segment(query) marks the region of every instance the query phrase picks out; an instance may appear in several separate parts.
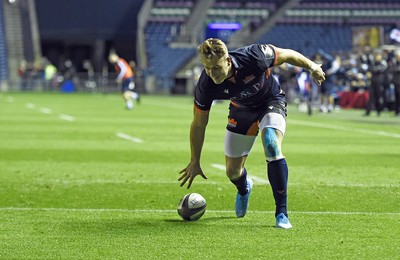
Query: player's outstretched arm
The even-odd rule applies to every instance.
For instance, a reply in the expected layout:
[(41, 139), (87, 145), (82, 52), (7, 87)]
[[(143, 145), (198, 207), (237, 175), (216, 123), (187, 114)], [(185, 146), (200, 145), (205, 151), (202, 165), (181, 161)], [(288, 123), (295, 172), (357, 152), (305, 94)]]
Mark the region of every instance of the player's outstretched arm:
[(200, 161), (201, 153), (204, 141), (206, 127), (208, 122), (209, 115), (209, 111), (200, 111), (196, 108), (194, 108), (194, 115), (190, 130), (190, 138), (191, 156), (191, 160), (187, 167), (180, 171), (181, 176), (179, 177), (178, 181), (181, 181), (181, 187), (184, 186), (187, 181), (189, 181), (187, 187), (189, 189), (195, 177), (198, 175), (202, 176), (205, 179), (207, 179), (206, 175), (203, 172), (200, 165)]
[(311, 75), (319, 85), (325, 80), (325, 74), (321, 67), (321, 65), (315, 63), (300, 53), (294, 50), (290, 49), (286, 49), (274, 47), (276, 52), (277, 52), (277, 60), (275, 61), (275, 65), (280, 65), (286, 62), (292, 65), (296, 66), (301, 67), (310, 71)]

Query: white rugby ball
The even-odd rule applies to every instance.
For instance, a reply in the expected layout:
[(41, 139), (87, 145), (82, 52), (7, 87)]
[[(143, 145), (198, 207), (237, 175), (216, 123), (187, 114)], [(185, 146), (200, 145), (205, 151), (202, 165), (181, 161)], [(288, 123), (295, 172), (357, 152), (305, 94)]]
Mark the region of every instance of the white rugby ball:
[(204, 214), (206, 210), (206, 202), (205, 198), (201, 195), (197, 193), (190, 193), (183, 196), (178, 205), (177, 209), (178, 213), (184, 220), (193, 221), (200, 219)]

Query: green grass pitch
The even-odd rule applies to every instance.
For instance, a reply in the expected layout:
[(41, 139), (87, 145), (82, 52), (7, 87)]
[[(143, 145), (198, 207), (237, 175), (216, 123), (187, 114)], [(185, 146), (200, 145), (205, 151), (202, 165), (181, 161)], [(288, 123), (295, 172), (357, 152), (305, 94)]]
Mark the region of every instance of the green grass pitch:
[[(400, 248), (400, 120), (388, 113), (378, 116), (363, 117), (361, 110), (345, 110), (329, 114), (316, 113), (312, 116), (299, 112), (295, 106), (288, 106), (287, 131), (283, 146), (289, 169), (289, 212), (293, 230), (274, 229), (274, 204), (266, 173), (266, 164), (259, 138), (247, 161), (248, 172), (255, 180), (248, 215), (242, 219), (237, 219), (234, 212), (235, 188), (226, 177), (223, 169), (224, 159), (223, 142), (227, 117), (227, 102), (213, 106), (203, 149), (202, 166), (208, 180), (197, 177), (190, 190), (179, 187), (178, 172), (189, 163), (189, 128), (192, 116), (192, 97), (144, 96), (141, 103), (131, 111), (125, 110), (120, 96), (116, 94), (0, 93), (0, 259), (278, 259), (399, 259)], [(182, 222), (175, 209), (181, 197), (188, 192), (198, 192), (207, 199), (207, 212), (198, 222)]]

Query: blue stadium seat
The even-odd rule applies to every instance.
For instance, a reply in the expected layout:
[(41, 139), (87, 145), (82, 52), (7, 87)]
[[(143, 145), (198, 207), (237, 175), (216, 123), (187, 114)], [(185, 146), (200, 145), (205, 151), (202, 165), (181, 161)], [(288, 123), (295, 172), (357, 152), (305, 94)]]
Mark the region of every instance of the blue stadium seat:
[(277, 25), (260, 38), (259, 42), (275, 44), (280, 47), (294, 49), (299, 51), (308, 56), (312, 56), (320, 49), (330, 53), (336, 53), (342, 51), (347, 51), (351, 50), (352, 44), (352, 33), (350, 27), (338, 27), (334, 25)]
[(195, 55), (195, 48), (170, 48), (169, 43), (171, 39), (171, 31), (173, 26), (179, 26), (179, 24), (173, 23), (149, 23), (145, 29), (148, 64), (149, 69), (153, 75), (155, 75), (159, 83), (159, 88), (168, 89), (172, 88), (172, 82), (174, 74), (191, 58)]
[(8, 67), (7, 48), (6, 37), (5, 30), (3, 12), (3, 5), (4, 1), (0, 1), (0, 80), (6, 80), (8, 76)]

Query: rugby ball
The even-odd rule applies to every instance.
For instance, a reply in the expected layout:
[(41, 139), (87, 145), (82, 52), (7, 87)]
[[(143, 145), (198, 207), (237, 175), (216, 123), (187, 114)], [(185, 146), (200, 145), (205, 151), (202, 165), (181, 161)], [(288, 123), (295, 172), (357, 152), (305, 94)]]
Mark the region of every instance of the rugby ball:
[(206, 210), (206, 202), (205, 198), (201, 195), (197, 193), (190, 193), (183, 196), (180, 201), (177, 208), (178, 213), (181, 217), (184, 220), (191, 221), (195, 221), (201, 218), (204, 214)]

